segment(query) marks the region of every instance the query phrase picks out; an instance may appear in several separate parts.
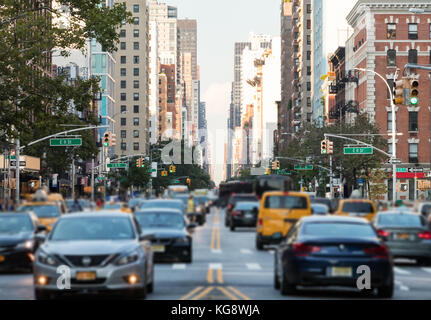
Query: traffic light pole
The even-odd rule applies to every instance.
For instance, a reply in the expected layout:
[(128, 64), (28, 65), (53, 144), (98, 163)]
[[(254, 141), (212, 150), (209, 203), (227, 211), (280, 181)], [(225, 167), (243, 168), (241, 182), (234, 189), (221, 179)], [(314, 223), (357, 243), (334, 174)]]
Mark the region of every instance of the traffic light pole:
[(330, 190), (331, 198), (332, 200), (334, 195), (333, 192), (333, 157), (331, 153), (330, 155)]

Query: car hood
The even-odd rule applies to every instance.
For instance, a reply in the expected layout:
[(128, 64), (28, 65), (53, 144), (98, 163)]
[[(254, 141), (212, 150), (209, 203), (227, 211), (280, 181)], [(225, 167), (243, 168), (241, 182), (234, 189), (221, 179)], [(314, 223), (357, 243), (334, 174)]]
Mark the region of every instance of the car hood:
[(138, 242), (134, 240), (117, 240), (113, 241), (105, 240), (95, 241), (48, 241), (44, 243), (40, 248), (47, 253), (51, 254), (70, 255), (107, 255), (127, 251), (132, 250), (138, 246)]
[(184, 237), (188, 235), (188, 233), (184, 230), (180, 229), (160, 228), (154, 228), (150, 229), (144, 229), (143, 232), (144, 235), (151, 234), (157, 239), (164, 238), (175, 238)]
[(22, 242), (26, 240), (28, 240), (32, 238), (32, 233), (30, 232), (19, 232), (21, 233), (5, 234), (0, 234), (0, 247), (7, 246), (12, 246)]

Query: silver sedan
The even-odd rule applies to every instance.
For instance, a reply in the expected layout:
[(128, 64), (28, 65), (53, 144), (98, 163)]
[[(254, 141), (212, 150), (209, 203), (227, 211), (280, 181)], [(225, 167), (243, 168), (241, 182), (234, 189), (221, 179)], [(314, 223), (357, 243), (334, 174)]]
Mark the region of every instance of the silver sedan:
[(63, 216), (59, 219), (41, 247), (36, 252), (34, 264), (34, 283), (36, 299), (46, 299), (57, 295), (119, 293), (134, 298), (145, 298), (147, 293), (153, 291), (154, 276), (153, 253), (151, 247), (151, 235), (143, 236), (138, 224), (132, 215), (120, 212), (109, 212), (99, 211), (97, 212), (81, 213)]

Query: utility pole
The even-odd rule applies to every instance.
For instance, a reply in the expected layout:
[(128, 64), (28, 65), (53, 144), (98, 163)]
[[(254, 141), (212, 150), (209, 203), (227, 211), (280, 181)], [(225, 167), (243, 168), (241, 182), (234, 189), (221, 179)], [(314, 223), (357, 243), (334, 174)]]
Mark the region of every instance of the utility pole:
[(73, 153), (72, 166), (72, 199), (75, 199), (75, 162), (74, 155)]
[(330, 189), (331, 199), (333, 199), (333, 165), (332, 161), (333, 163), (333, 157), (331, 153), (330, 158)]
[(95, 194), (94, 189), (95, 185), (94, 180), (94, 164), (95, 162), (93, 157), (92, 159), (91, 176), (91, 200), (93, 203), (95, 199), (94, 196)]
[(17, 139), (16, 140), (16, 183), (16, 206), (18, 207), (20, 203), (20, 142), (19, 138)]

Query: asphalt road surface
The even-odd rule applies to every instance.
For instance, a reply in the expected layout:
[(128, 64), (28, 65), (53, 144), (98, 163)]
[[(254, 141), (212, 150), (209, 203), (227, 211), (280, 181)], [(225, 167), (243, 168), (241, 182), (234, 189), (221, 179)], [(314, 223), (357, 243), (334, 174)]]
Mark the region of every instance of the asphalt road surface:
[[(205, 226), (196, 228), (193, 238), (193, 262), (189, 264), (180, 263), (164, 264), (157, 264), (155, 270), (155, 288), (154, 293), (148, 295), (148, 299), (161, 300), (165, 299), (174, 300), (250, 300), (259, 299), (265, 300), (288, 299), (377, 299), (373, 296), (367, 295), (354, 289), (338, 288), (300, 288), (299, 292), (292, 296), (281, 296), (280, 292), (273, 288), (273, 253), (269, 251), (258, 252), (255, 248), (255, 236), (254, 229), (239, 228), (232, 232), (224, 226), (224, 212), (214, 208), (208, 217)], [(412, 261), (397, 261), (395, 269), (395, 290), (394, 299), (431, 299), (431, 267), (419, 267)], [(0, 300), (9, 299), (33, 299), (32, 274), (9, 274), (1, 273), (0, 278)]]

